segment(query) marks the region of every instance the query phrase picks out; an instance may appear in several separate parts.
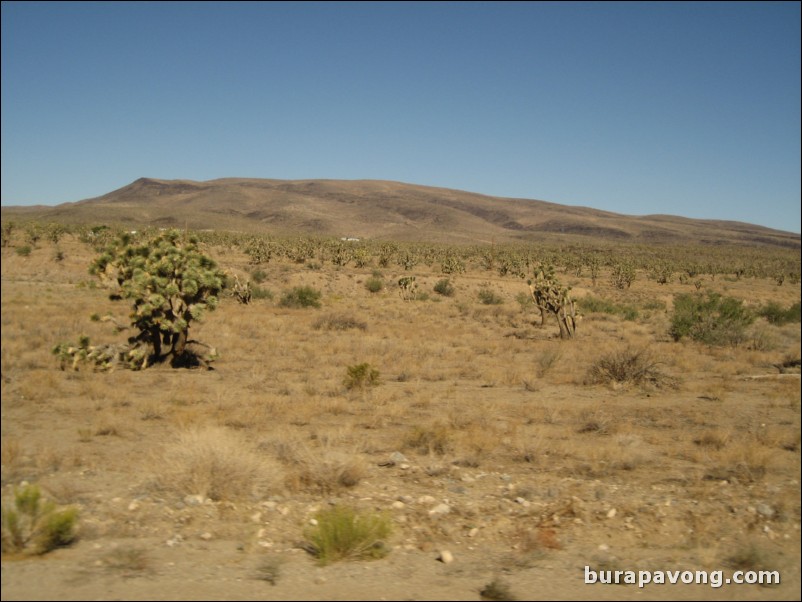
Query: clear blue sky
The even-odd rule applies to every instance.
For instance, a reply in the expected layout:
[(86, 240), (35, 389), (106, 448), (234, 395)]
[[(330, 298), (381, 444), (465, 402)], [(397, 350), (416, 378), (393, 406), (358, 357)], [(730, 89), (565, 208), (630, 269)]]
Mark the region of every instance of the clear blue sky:
[(101, 195), (141, 177), (206, 180), (220, 177), (386, 179), (512, 197), (533, 198), (633, 215), (657, 213), (741, 221), (800, 232), (800, 3), (539, 3), (392, 3), (36, 2), (2, 2), (2, 205), (54, 204)]

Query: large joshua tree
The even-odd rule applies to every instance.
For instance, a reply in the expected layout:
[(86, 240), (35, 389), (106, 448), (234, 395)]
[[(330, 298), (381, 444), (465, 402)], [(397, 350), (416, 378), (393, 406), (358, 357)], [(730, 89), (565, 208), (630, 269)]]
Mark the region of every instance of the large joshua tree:
[(191, 321), (201, 319), (204, 312), (214, 310), (217, 304), (217, 296), (224, 287), (224, 275), (217, 267), (214, 261), (200, 253), (196, 237), (171, 229), (145, 241), (136, 241), (132, 235), (127, 233), (112, 241), (90, 267), (91, 272), (112, 288), (111, 299), (132, 299), (131, 326), (139, 332), (129, 339), (130, 346), (124, 359), (133, 367), (143, 368), (150, 364), (168, 362), (174, 366), (188, 364), (192, 358), (186, 349)]
[(534, 267), (534, 278), (527, 281), (533, 299), (541, 313), (541, 326), (545, 324), (547, 313), (556, 316), (560, 332), (561, 339), (570, 339), (574, 337), (578, 317), (576, 313), (575, 304), (570, 295), (570, 287), (563, 286), (555, 277), (553, 267), (540, 265)]

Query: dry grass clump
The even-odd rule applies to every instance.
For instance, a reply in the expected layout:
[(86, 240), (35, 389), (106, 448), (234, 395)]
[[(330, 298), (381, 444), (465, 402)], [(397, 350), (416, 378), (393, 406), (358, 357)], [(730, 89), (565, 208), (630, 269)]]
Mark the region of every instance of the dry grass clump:
[(586, 380), (587, 384), (631, 384), (639, 386), (649, 385), (659, 388), (676, 386), (676, 380), (662, 372), (658, 367), (661, 362), (654, 359), (650, 351), (646, 348), (638, 349), (628, 347), (622, 350), (617, 350), (602, 357), (590, 367)]
[(356, 329), (364, 331), (367, 329), (367, 323), (349, 314), (343, 313), (329, 314), (317, 319), (312, 325), (315, 330), (343, 331), (352, 329)]
[(273, 444), (281, 461), (288, 467), (284, 482), (289, 489), (295, 491), (306, 491), (318, 494), (329, 494), (358, 485), (367, 476), (367, 464), (356, 452), (340, 448), (336, 442), (324, 442), (321, 446), (314, 448), (304, 442), (296, 441), (282, 441)]
[(159, 488), (182, 496), (199, 495), (216, 501), (246, 499), (254, 495), (261, 495), (275, 483), (278, 477), (275, 467), (264, 457), (251, 450), (249, 444), (234, 433), (219, 427), (202, 427), (188, 430), (179, 434), (175, 442), (165, 446), (154, 462), (158, 467), (153, 483)]

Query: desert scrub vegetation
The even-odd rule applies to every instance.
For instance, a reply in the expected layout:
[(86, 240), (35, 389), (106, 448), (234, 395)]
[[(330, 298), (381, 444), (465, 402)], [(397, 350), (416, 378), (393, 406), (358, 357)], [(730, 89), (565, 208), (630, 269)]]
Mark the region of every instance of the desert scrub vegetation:
[(449, 297), (453, 297), (455, 293), (455, 287), (448, 278), (439, 280), (433, 287), (434, 292), (442, 296)]
[(316, 330), (343, 331), (353, 329), (361, 330), (363, 331), (367, 330), (367, 323), (347, 313), (337, 313), (323, 316), (316, 320), (311, 327)]
[(662, 372), (658, 367), (661, 363), (654, 358), (653, 354), (646, 348), (636, 349), (628, 347), (621, 350), (614, 351), (603, 356), (593, 363), (588, 372), (586, 382), (590, 384), (631, 384), (639, 386), (650, 385), (656, 387), (676, 387), (676, 380)]
[(20, 553), (43, 554), (56, 548), (68, 545), (75, 539), (78, 515), (77, 509), (73, 508), (58, 509), (54, 502), (42, 500), (41, 489), (36, 485), (24, 484), (13, 490), (13, 500), (2, 504), (2, 553)]
[(152, 484), (157, 490), (171, 492), (180, 496), (198, 496), (216, 501), (249, 499), (270, 490), (281, 478), (273, 464), (266, 458), (250, 448), (246, 441), (222, 427), (201, 427), (179, 433), (174, 442), (166, 445), (161, 452), (151, 460), (157, 468)]
[(346, 389), (351, 390), (363, 390), (378, 385), (380, 373), (367, 362), (347, 367), (347, 373), (344, 382)]
[(77, 362), (89, 361), (106, 370), (118, 362), (132, 369), (142, 369), (156, 363), (168, 363), (174, 367), (207, 364), (215, 359), (215, 352), (199, 352), (197, 346), (190, 346), (189, 329), (192, 321), (201, 319), (205, 312), (216, 309), (219, 294), (224, 288), (224, 275), (212, 260), (200, 252), (197, 239), (173, 229), (146, 240), (140, 240), (130, 233), (124, 233), (107, 245), (100, 256), (91, 265), (89, 271), (111, 290), (110, 300), (133, 300), (133, 309), (130, 315), (131, 327), (138, 332), (128, 339), (128, 344), (115, 347), (90, 345), (88, 338), (83, 337), (78, 345), (60, 344), (52, 351), (63, 360), (72, 355)]
[(627, 304), (620, 304), (590, 295), (577, 299), (577, 304), (582, 312), (587, 314), (594, 313), (601, 313), (619, 316), (623, 319), (629, 321), (635, 321), (639, 316), (639, 312), (637, 307)]
[(316, 513), (313, 525), (307, 528), (304, 535), (308, 541), (308, 549), (323, 565), (342, 560), (353, 559), (377, 559), (385, 556), (390, 552), (386, 541), (392, 532), (391, 518), (387, 514), (368, 511), (359, 511), (347, 505), (338, 505)]
[(675, 296), (673, 314), (671, 318), (670, 335), (676, 340), (687, 338), (710, 345), (727, 345), (736, 346), (747, 340), (747, 327), (754, 322), (756, 315), (743, 305), (743, 301), (732, 297), (725, 297), (717, 293), (710, 292), (705, 295), (701, 294), (680, 294)]
[(799, 301), (784, 309), (783, 306), (775, 301), (771, 301), (758, 310), (758, 315), (766, 319), (769, 323), (780, 326), (791, 323), (799, 323), (802, 319), (801, 305)]
[(322, 294), (311, 286), (299, 286), (292, 289), (284, 294), (279, 303), (279, 306), (287, 308), (320, 308)]

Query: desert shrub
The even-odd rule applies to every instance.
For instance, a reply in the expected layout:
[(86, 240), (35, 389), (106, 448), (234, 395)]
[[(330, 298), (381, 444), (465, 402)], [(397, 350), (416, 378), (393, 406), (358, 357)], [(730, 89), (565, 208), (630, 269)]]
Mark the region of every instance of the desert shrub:
[(452, 435), (450, 429), (445, 425), (441, 423), (436, 423), (429, 426), (414, 426), (405, 438), (404, 444), (406, 448), (414, 449), (422, 453), (443, 455), (452, 448)]
[(251, 278), (254, 283), (259, 284), (263, 283), (267, 278), (267, 273), (260, 268), (256, 268), (251, 271)]
[(251, 287), (251, 298), (256, 299), (273, 300), (274, 296), (273, 292), (267, 288), (256, 285)]
[(367, 323), (350, 315), (342, 313), (343, 314), (332, 314), (321, 317), (313, 323), (313, 328), (317, 330), (328, 330), (343, 331), (351, 329), (367, 330)]
[(450, 280), (446, 278), (438, 281), (434, 286), (434, 291), (440, 295), (448, 297), (452, 297), (455, 293), (455, 289), (453, 285)]
[(329, 495), (345, 489), (353, 488), (363, 480), (367, 473), (366, 465), (359, 453), (333, 449), (331, 445), (325, 444), (318, 448), (310, 448), (306, 443), (286, 444), (281, 445), (280, 455), (287, 467), (285, 484), (291, 491), (305, 491), (320, 495)]
[(380, 278), (376, 277), (372, 277), (367, 279), (365, 283), (365, 287), (369, 292), (374, 293), (380, 292), (384, 287), (384, 281)]
[(479, 290), (478, 295), (480, 302), (486, 305), (499, 305), (504, 303), (503, 298), (501, 297), (488, 287), (484, 287)]
[(274, 476), (272, 468), (263, 457), (248, 449), (247, 444), (233, 433), (222, 428), (192, 429), (181, 433), (173, 443), (166, 446), (155, 460), (158, 466), (153, 482), (157, 489), (172, 492), (181, 496), (197, 495), (214, 500), (229, 500), (248, 499), (251, 495), (263, 493), (263, 489), (271, 487)]
[(37, 554), (43, 554), (56, 548), (68, 545), (74, 540), (78, 514), (77, 509), (73, 508), (59, 510), (52, 501), (42, 501), (41, 492), (38, 486), (27, 484), (13, 490), (14, 499), (12, 503), (2, 505), (2, 553), (26, 552)]
[(379, 371), (375, 369), (368, 363), (362, 363), (347, 368), (347, 374), (344, 381), (345, 387), (349, 390), (361, 390), (378, 384), (379, 380)]
[(505, 582), (497, 578), (484, 586), (480, 591), (480, 596), (483, 600), (504, 601), (514, 601), (518, 598), (514, 596), (509, 587)]
[(755, 321), (755, 315), (744, 306), (741, 300), (730, 297), (725, 297), (711, 292), (706, 295), (696, 294), (684, 294), (676, 295), (674, 301), (674, 311), (671, 319), (670, 334), (676, 341), (686, 337), (711, 345), (738, 345), (747, 339), (747, 327)]
[(637, 319), (639, 315), (638, 309), (630, 305), (617, 304), (607, 300), (588, 295), (578, 300), (578, 304), (582, 313), (601, 313), (617, 315), (628, 321), (633, 321)]
[(309, 549), (323, 565), (336, 561), (348, 559), (372, 559), (384, 557), (390, 551), (385, 540), (392, 534), (392, 524), (389, 515), (372, 512), (359, 512), (350, 506), (336, 506), (319, 512), (315, 516), (316, 524), (306, 529), (305, 536), (309, 543)]
[(17, 255), (21, 256), (22, 257), (27, 257), (31, 254), (32, 250), (31, 246), (27, 245), (23, 245), (18, 247), (17, 247), (15, 251)]
[(608, 354), (600, 358), (590, 367), (586, 381), (590, 384), (605, 384), (612, 383), (642, 385), (648, 384), (659, 387), (675, 385), (673, 380), (658, 369), (659, 362), (654, 359), (648, 349), (639, 349), (625, 348)]
[(779, 303), (773, 301), (768, 303), (758, 311), (758, 315), (765, 318), (769, 323), (780, 326), (790, 323), (799, 323), (802, 319), (800, 302), (797, 302), (785, 310)]
[(321, 307), (320, 299), (322, 294), (310, 286), (294, 287), (291, 291), (286, 292), (278, 304), (282, 307), (291, 308), (307, 308), (312, 307), (317, 308)]

